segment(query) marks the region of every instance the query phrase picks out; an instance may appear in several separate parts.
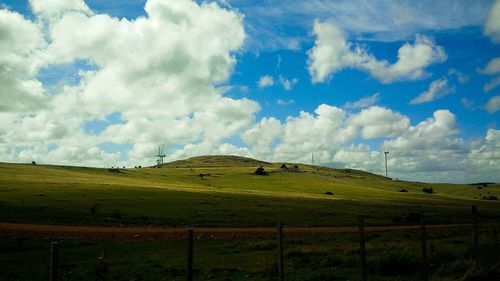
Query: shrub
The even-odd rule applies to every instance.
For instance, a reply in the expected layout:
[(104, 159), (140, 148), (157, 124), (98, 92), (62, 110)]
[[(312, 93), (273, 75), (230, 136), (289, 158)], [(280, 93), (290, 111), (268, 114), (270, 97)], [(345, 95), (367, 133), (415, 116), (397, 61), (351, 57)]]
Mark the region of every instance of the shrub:
[(35, 161), (30, 162), (33, 164), (31, 165), (37, 165)]
[(334, 195), (334, 193), (330, 191), (328, 191), (323, 194), (327, 195)]
[(487, 196), (483, 196), (482, 199), (485, 200), (492, 200), (496, 201), (498, 200), (497, 196), (493, 195), (485, 195)]
[(433, 194), (434, 193), (433, 188), (424, 188), (423, 187), (422, 192), (430, 194)]
[(267, 175), (267, 173), (263, 167), (264, 166), (260, 166), (260, 167), (256, 169), (254, 173), (257, 175)]
[(405, 192), (403, 193), (409, 192), (405, 189), (399, 189), (398, 192)]

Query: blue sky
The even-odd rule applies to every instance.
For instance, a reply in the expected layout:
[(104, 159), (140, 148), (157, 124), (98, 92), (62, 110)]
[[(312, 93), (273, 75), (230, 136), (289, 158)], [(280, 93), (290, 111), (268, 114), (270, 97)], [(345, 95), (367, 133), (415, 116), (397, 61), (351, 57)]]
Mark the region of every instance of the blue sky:
[(500, 1), (261, 1), (257, 4), (249, 1), (129, 0), (125, 1), (41, 0), (12, 1), (0, 0), (0, 30), (4, 35), (0, 44), (0, 66), (8, 71), (1, 72), (0, 105), (0, 161), (105, 166), (153, 165), (157, 145), (166, 144), (167, 161), (207, 154), (236, 154), (270, 161), (309, 162), (313, 152), (317, 163), (338, 167), (349, 167), (383, 174), (383, 150), (389, 150), (393, 177), (426, 181), (499, 181), (500, 159)]

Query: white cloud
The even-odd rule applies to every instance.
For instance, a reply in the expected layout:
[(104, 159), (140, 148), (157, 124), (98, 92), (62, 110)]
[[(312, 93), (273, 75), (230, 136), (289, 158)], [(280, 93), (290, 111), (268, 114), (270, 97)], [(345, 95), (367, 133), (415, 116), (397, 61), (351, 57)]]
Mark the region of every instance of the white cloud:
[[(191, 151), (217, 151), (222, 141), (242, 131), (252, 123), (259, 106), (256, 102), (246, 99), (233, 99), (224, 96), (225, 87), (219, 88), (213, 86), (226, 81), (231, 74), (236, 61), (233, 53), (242, 46), (245, 36), (241, 14), (221, 8), (216, 4), (199, 4), (186, 0), (173, 1), (149, 0), (145, 4), (146, 16), (132, 20), (115, 18), (104, 14), (92, 14), (83, 1), (33, 1), (32, 5), (38, 20), (47, 20), (44, 36), (35, 24), (14, 13), (1, 10), (0, 27), (16, 35), (8, 42), (1, 40), (0, 47), (3, 51), (0, 57), (20, 59), (18, 65), (28, 65), (22, 72), (28, 74), (1, 77), (11, 83), (38, 82), (32, 78), (39, 69), (84, 60), (96, 67), (90, 70), (81, 70), (79, 85), (65, 85), (60, 92), (51, 97), (45, 109), (40, 108), (38, 102), (32, 102), (38, 111), (34, 114), (18, 113), (3, 113), (0, 128), (0, 137), (4, 142), (5, 150), (14, 151), (12, 155), (21, 161), (24, 149), (19, 147), (24, 143), (42, 138), (47, 140), (44, 145), (59, 146), (57, 158), (61, 163), (84, 164), (83, 159), (73, 157), (73, 153), (62, 144), (71, 145), (71, 140), (86, 141), (90, 144), (78, 151), (93, 151), (104, 143), (127, 144), (134, 146), (129, 156), (121, 155), (131, 163), (142, 164), (148, 163), (156, 145), (161, 143), (182, 144), (198, 143)], [(84, 123), (90, 120), (102, 120), (112, 112), (120, 112), (123, 122), (110, 125), (95, 137), (84, 133)], [(10, 110), (29, 104), (20, 98), (22, 93), (15, 98), (24, 102), (10, 104), (2, 103)], [(43, 98), (43, 86), (39, 84), (39, 90), (32, 84), (29, 92)], [(42, 37), (48, 38), (49, 45), (44, 44)], [(1, 88), (9, 83), (1, 83)], [(2, 101), (10, 100), (2, 96)], [(116, 159), (115, 153), (109, 157)]]
[(0, 107), (0, 111), (14, 111), (33, 110), (38, 108), (42, 104), (46, 102), (47, 98), (44, 94), (44, 89), (42, 83), (35, 78), (36, 74), (31, 65), (31, 59), (34, 53), (45, 44), (41, 31), (37, 25), (23, 18), (20, 14), (6, 10), (0, 8), (0, 96), (1, 102)]
[(380, 93), (374, 93), (373, 95), (366, 97), (363, 98), (354, 102), (347, 102), (343, 107), (347, 109), (360, 109), (372, 106), (376, 104), (380, 99)]
[(387, 137), (396, 136), (409, 127), (409, 120), (407, 117), (400, 114), (389, 109), (377, 106), (373, 106), (362, 110), (360, 113), (353, 116), (348, 120), (348, 123), (361, 129), (361, 133), (363, 138), (367, 139), (381, 137)]
[(269, 87), (274, 85), (274, 78), (272, 76), (268, 75), (264, 75), (259, 79), (258, 84), (259, 88), (264, 88)]
[(485, 24), (485, 31), (484, 29), (485, 34), (491, 37), (492, 41), (497, 43), (500, 42), (500, 1), (496, 0), (491, 7), (489, 13), (489, 15)]
[(491, 98), (490, 98), (485, 107), (488, 112), (490, 113), (494, 113), (500, 109), (500, 96), (495, 96)]
[(333, 24), (316, 21), (314, 24), (313, 33), (316, 37), (315, 45), (309, 52), (308, 69), (314, 83), (323, 82), (329, 79), (333, 74), (346, 68), (354, 68), (369, 72), (371, 76), (384, 83), (389, 83), (400, 80), (415, 80), (426, 76), (425, 68), (432, 64), (442, 62), (448, 58), (442, 47), (435, 44), (431, 38), (421, 35), (417, 35), (414, 44), (405, 43), (398, 51), (398, 59), (393, 65), (386, 60), (378, 60), (363, 47), (347, 41), (343, 32), (337, 26)]
[(481, 73), (492, 75), (495, 74), (500, 73), (500, 57), (497, 57), (490, 60), (484, 69), (480, 70)]
[[(282, 123), (273, 118), (266, 118), (245, 133), (246, 143), (250, 145), (249, 151), (251, 156), (271, 161), (277, 161), (309, 163), (313, 152), (316, 162), (337, 167), (347, 167), (365, 170), (380, 174), (384, 173), (384, 160), (382, 151), (389, 150), (389, 176), (420, 181), (446, 181), (453, 182), (498, 181), (497, 171), (500, 161), (498, 154), (498, 138), (500, 134), (498, 130), (490, 129), (484, 140), (464, 140), (459, 137), (460, 132), (454, 114), (447, 110), (436, 110), (433, 116), (413, 126), (409, 126), (409, 118), (385, 108), (371, 107), (349, 116), (342, 109), (326, 105), (319, 105), (314, 114), (303, 112), (294, 117), (288, 117), (286, 122)], [(367, 137), (384, 136), (384, 143), (379, 147), (373, 147), (364, 143), (355, 143), (356, 135), (360, 132)]]
[(488, 92), (494, 89), (500, 85), (500, 76), (493, 79), (484, 85), (483, 88), (484, 92)]
[(258, 123), (253, 126), (242, 133), (241, 137), (243, 141), (251, 146), (254, 157), (257, 157), (259, 159), (267, 160), (271, 161), (271, 154), (272, 150), (271, 146), (274, 141), (282, 137), (283, 132), (283, 128), (280, 121), (276, 119), (271, 117), (272, 118), (264, 118)]
[[(496, 75), (500, 74), (500, 57), (496, 57), (496, 58), (491, 59), (488, 63), (485, 68), (479, 70), (479, 72), (484, 74), (491, 75)], [(483, 91), (488, 92), (500, 85), (500, 76), (496, 76), (498, 77), (494, 78), (483, 86)]]
[(298, 83), (298, 79), (296, 78), (294, 78), (290, 80), (280, 75), (279, 77), (279, 81), (281, 85), (282, 85), (284, 89), (288, 91), (293, 89), (294, 86)]
[(455, 88), (448, 85), (448, 80), (444, 78), (442, 78), (432, 82), (429, 86), (428, 90), (422, 93), (421, 94), (410, 101), (410, 104), (420, 104), (429, 102), (443, 97), (451, 93), (455, 92)]
[(290, 105), (296, 102), (292, 99), (288, 100), (278, 99), (276, 102), (277, 105), (283, 106)]
[[(301, 46), (308, 44), (309, 40), (305, 35), (311, 26), (311, 22), (315, 19), (333, 23), (358, 39), (364, 39), (382, 41), (408, 40), (413, 38), (416, 33), (431, 30), (453, 30), (468, 26), (479, 26), (484, 24), (491, 1), (449, 0), (436, 1), (430, 0), (408, 1), (378, 0), (374, 1), (359, 0), (341, 1), (307, 0), (290, 0), (288, 1), (232, 1), (233, 5), (246, 15), (246, 28), (250, 34), (247, 48), (256, 49), (270, 49), (288, 48), (291, 40), (298, 41)], [(298, 31), (290, 34), (283, 32), (284, 28)]]
[(29, 0), (32, 10), (38, 17), (39, 19), (50, 20), (55, 20), (60, 17), (65, 13), (76, 12), (88, 14), (92, 14), (89, 8), (83, 0), (67, 0), (63, 1), (57, 0)]
[(498, 169), (500, 166), (500, 130), (492, 129), (488, 129), (488, 130), (483, 142), (477, 142), (468, 154), (468, 158), (470, 163), (469, 169), (471, 173), (476, 174), (476, 173), (484, 178), (489, 177), (497, 182), (497, 179), (487, 175), (490, 174), (498, 174)]

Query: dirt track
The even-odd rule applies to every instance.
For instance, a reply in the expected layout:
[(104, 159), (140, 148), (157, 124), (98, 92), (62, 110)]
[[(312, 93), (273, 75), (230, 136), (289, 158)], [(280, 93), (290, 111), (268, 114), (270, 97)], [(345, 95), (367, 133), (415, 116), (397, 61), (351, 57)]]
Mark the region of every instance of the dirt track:
[[(14, 223), (0, 223), (0, 233), (17, 237), (31, 237), (57, 239), (102, 239), (125, 240), (175, 240), (184, 239), (188, 229), (193, 229), (196, 239), (210, 238), (219, 239), (239, 237), (268, 237), (276, 234), (276, 228), (207, 228), (203, 227), (185, 228), (151, 227), (125, 227), (81, 226), (59, 225), (22, 224)], [(287, 235), (306, 235), (323, 234), (346, 233), (357, 233), (358, 227), (286, 227), (283, 232)], [(409, 226), (365, 226), (365, 232), (395, 232), (407, 230), (418, 230), (421, 225), (413, 225)], [(428, 225), (427, 228), (450, 228), (462, 226), (467, 226), (464, 224), (455, 224), (453, 225)]]

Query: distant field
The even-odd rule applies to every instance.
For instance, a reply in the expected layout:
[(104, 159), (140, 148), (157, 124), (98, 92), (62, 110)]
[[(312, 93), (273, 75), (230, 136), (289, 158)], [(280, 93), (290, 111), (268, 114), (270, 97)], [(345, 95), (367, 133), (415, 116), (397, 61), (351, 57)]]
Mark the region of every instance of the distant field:
[[(481, 198), (500, 196), (500, 184), (463, 185), (451, 184), (430, 184), (390, 180), (370, 173), (353, 170), (341, 170), (299, 164), (299, 172), (280, 170), (281, 163), (268, 163), (246, 158), (221, 156), (206, 156), (170, 163), (158, 168), (130, 168), (116, 172), (107, 169), (0, 163), (0, 222), (60, 223), (72, 224), (198, 226), (273, 226), (278, 219), (291, 226), (339, 226), (355, 224), (358, 215), (365, 215), (367, 224), (410, 224), (416, 222), (416, 213), (425, 210), (431, 223), (449, 223), (470, 222), (470, 209), (472, 205), (477, 205), (483, 220), (496, 220), (500, 219), (500, 202), (493, 200), (485, 200)], [(268, 176), (258, 176), (253, 173), (260, 164), (268, 171)], [(422, 188), (433, 188), (434, 194), (427, 194), (422, 192)], [(324, 195), (329, 191), (334, 195)]]

